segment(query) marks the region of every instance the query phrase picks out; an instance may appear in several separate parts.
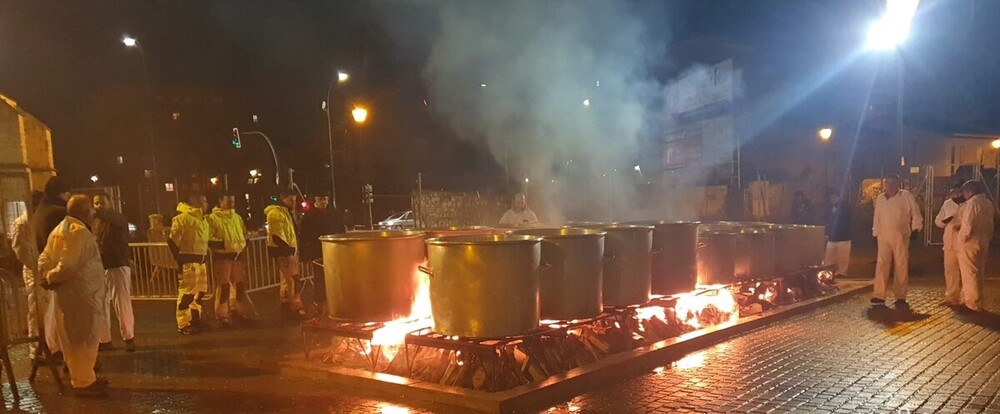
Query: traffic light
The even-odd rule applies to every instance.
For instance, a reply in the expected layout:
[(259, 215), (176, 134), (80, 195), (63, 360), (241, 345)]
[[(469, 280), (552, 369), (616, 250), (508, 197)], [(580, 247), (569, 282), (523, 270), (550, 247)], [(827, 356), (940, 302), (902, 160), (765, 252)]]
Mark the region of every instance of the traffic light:
[(242, 147), (241, 137), (240, 136), (239, 129), (235, 127), (232, 130), (232, 140), (231, 142), (234, 148), (239, 149)]
[(362, 188), (362, 202), (366, 204), (371, 204), (374, 202), (373, 193), (373, 188), (371, 184), (365, 184)]

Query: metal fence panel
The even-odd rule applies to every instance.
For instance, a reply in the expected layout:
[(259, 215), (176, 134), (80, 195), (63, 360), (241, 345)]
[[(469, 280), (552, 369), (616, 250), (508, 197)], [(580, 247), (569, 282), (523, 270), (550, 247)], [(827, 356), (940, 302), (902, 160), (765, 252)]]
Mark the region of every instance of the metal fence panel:
[[(167, 243), (160, 242), (152, 243), (130, 243), (132, 254), (132, 295), (134, 299), (176, 299), (179, 276), (179, 268), (170, 251)], [(249, 238), (245, 252), (247, 269), (248, 291), (256, 291), (278, 286), (280, 282), (277, 266), (268, 254), (265, 237)], [(309, 279), (315, 274), (314, 267), (308, 262), (301, 264), (300, 278)], [(215, 291), (214, 272), (210, 259), (207, 265), (208, 274), (209, 296)]]

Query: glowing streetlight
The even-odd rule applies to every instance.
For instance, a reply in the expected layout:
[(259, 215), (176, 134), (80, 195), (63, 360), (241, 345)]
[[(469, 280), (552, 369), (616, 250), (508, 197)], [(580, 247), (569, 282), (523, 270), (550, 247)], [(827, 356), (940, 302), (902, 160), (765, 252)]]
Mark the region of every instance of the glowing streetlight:
[(256, 169), (251, 169), (249, 172), (251, 178), (254, 178), (259, 176), (259, 171)]
[(350, 79), (350, 75), (346, 72), (342, 71), (338, 71), (337, 74), (337, 79), (339, 83), (342, 83), (347, 81)]
[(1000, 149), (1000, 139), (995, 139), (997, 140), (993, 140), (991, 143), (992, 148), (996, 149)]
[(889, 50), (897, 47), (904, 42), (910, 33), (911, 23), (916, 11), (919, 0), (887, 0), (885, 12), (882, 17), (871, 24), (867, 34), (867, 48), (874, 50)]
[(218, 184), (219, 178), (217, 177), (213, 177), (209, 180), (213, 186)]
[(584, 99), (582, 103), (585, 107), (589, 107), (590, 105), (590, 100), (588, 99)]
[(124, 34), (121, 40), (123, 44), (127, 47), (134, 47), (138, 46), (137, 39), (131, 36), (126, 34), (125, 36)]
[(357, 106), (351, 111), (352, 116), (354, 120), (357, 124), (362, 124), (366, 122), (368, 115), (368, 111), (365, 107)]
[(526, 182), (524, 183), (529, 183), (529, 179), (527, 176), (524, 181)]
[(99, 181), (99, 177), (96, 175), (92, 175), (90, 178), (90, 179), (93, 183), (97, 183)]
[(822, 140), (826, 141), (830, 139), (833, 135), (833, 131), (834, 132), (832, 128), (822, 128), (817, 131), (817, 136)]
[(640, 165), (635, 165), (634, 167), (634, 171), (639, 172), (641, 172), (641, 169)]

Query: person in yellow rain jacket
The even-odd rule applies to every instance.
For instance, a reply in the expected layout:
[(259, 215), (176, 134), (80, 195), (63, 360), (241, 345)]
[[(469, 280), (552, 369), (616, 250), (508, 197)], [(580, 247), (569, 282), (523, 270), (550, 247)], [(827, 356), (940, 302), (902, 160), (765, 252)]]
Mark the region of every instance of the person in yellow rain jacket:
[[(232, 319), (242, 319), (251, 314), (251, 303), (247, 294), (247, 286), (245, 276), (245, 257), (244, 252), (247, 244), (246, 237), (247, 231), (242, 217), (234, 211), (235, 197), (228, 193), (223, 193), (219, 196), (218, 205), (207, 218), (210, 236), (209, 244), (212, 251), (212, 266), (216, 284), (215, 297), (215, 313), (221, 325), (228, 325)], [(233, 287), (236, 288), (233, 296)]]
[(293, 312), (300, 317), (306, 316), (301, 299), (297, 294), (296, 285), (299, 274), (299, 263), (297, 255), (297, 247), (296, 224), (292, 214), (296, 201), (296, 195), (290, 191), (284, 190), (280, 193), (279, 204), (271, 205), (265, 208), (267, 227), (267, 245), (270, 256), (276, 260), (280, 275), (280, 288), (279, 292), (282, 312), (286, 316)]
[(177, 207), (178, 214), (173, 218), (168, 242), (177, 262), (181, 267), (181, 279), (179, 284), (176, 314), (177, 326), (180, 333), (186, 335), (196, 334), (202, 325), (200, 300), (207, 290), (207, 270), (205, 262), (208, 252), (209, 226), (203, 212), (207, 207), (206, 197), (202, 195), (194, 195), (189, 198), (189, 203), (179, 203)]

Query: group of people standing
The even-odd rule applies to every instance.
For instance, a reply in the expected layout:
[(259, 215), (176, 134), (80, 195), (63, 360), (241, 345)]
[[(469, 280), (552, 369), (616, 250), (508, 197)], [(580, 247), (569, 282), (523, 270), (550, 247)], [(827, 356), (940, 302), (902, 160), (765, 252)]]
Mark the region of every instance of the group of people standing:
[[(994, 232), (995, 207), (986, 194), (986, 186), (982, 181), (969, 180), (952, 187), (934, 222), (937, 227), (944, 229), (944, 267), (946, 290), (942, 305), (953, 307), (960, 311), (983, 312), (981, 295), (987, 257)], [(885, 306), (891, 275), (892, 279), (891, 290), (897, 307), (909, 307), (906, 297), (908, 292), (910, 243), (914, 235), (925, 227), (923, 217), (915, 195), (902, 188), (899, 176), (889, 176), (884, 179), (884, 191), (875, 198), (872, 233), (877, 241), (877, 257), (873, 292), (871, 303), (876, 306)], [(837, 276), (846, 276), (850, 260), (852, 232), (851, 209), (836, 190), (829, 190), (824, 219), (827, 238), (825, 265), (833, 265)], [(812, 205), (800, 192), (795, 194), (792, 205), (792, 221), (803, 224), (811, 223)]]
[(42, 338), (38, 346), (31, 345), (30, 356), (35, 364), (64, 364), (75, 392), (82, 396), (97, 396), (105, 393), (109, 381), (96, 375), (95, 367), (99, 350), (112, 349), (110, 313), (113, 308), (119, 321), (119, 327), (127, 352), (135, 351), (133, 314), (131, 304), (131, 273), (128, 263), (128, 224), (124, 217), (112, 208), (110, 195), (100, 194), (92, 198), (86, 195), (72, 195), (69, 184), (57, 175), (47, 181), (44, 192), (32, 194), (31, 207), (15, 220), (12, 235), (12, 248), (23, 266), (22, 273), (28, 298), (28, 335)]
[[(131, 301), (130, 235), (126, 218), (112, 207), (113, 201), (109, 195), (73, 195), (69, 183), (60, 177), (53, 177), (46, 183), (45, 192), (34, 192), (30, 208), (13, 222), (12, 247), (21, 264), (28, 302), (28, 335), (40, 337), (40, 346), (31, 346), (30, 355), (35, 364), (65, 364), (75, 394), (79, 396), (105, 396), (109, 382), (95, 373), (98, 352), (113, 349), (110, 312), (115, 311), (126, 352), (135, 352), (135, 324)], [(252, 319), (257, 314), (249, 298), (245, 263), (248, 232), (243, 219), (235, 209), (235, 196), (224, 192), (210, 212), (207, 197), (196, 194), (178, 205), (165, 239), (180, 271), (176, 309), (177, 328), (181, 334), (190, 335), (207, 328), (201, 303), (208, 290), (208, 265), (210, 259), (215, 282), (214, 313), (219, 326), (227, 326), (233, 322)], [(296, 194), (283, 190), (278, 203), (265, 208), (268, 252), (278, 266), (281, 282), (280, 296), (282, 311), (287, 317), (298, 318), (306, 316), (299, 289), (300, 257), (309, 262), (322, 257), (319, 236), (345, 231), (329, 207), (329, 198), (324, 195), (314, 197), (312, 205), (300, 217), (296, 208)], [(321, 309), (325, 297), (322, 278), (317, 278), (315, 300)], [(299, 237), (300, 221), (303, 225), (301, 244)]]
[[(219, 196), (217, 205), (207, 214), (208, 204), (204, 195), (192, 195), (187, 202), (179, 203), (169, 231), (168, 244), (181, 270), (176, 309), (177, 329), (183, 335), (194, 335), (207, 328), (200, 302), (208, 291), (207, 264), (210, 259), (215, 283), (214, 302), (215, 317), (220, 327), (252, 319), (257, 314), (248, 295), (248, 286), (246, 276), (246, 252), (248, 233), (244, 220), (235, 210), (235, 197), (225, 192)], [(322, 257), (319, 236), (345, 231), (329, 205), (329, 197), (325, 195), (314, 196), (313, 201), (302, 215), (297, 214), (297, 195), (290, 191), (280, 191), (278, 203), (265, 207), (268, 255), (276, 262), (280, 280), (279, 296), (282, 314), (287, 317), (305, 318), (307, 313), (301, 297), (300, 280), (301, 260), (309, 263)], [(325, 301), (323, 277), (314, 279), (316, 287), (313, 299), (320, 308)]]
[[(945, 230), (944, 239), (945, 297), (941, 304), (966, 312), (982, 312), (982, 287), (989, 248), (994, 232), (995, 205), (986, 197), (986, 185), (980, 181), (970, 180), (952, 189), (935, 220), (936, 225)], [(878, 248), (874, 292), (871, 303), (876, 306), (884, 306), (886, 302), (888, 281), (891, 272), (893, 277), (892, 289), (896, 307), (909, 308), (906, 300), (909, 276), (909, 251), (911, 235), (923, 229), (923, 219), (915, 197), (909, 192), (900, 188), (900, 179), (894, 176), (885, 179), (885, 191), (876, 198), (872, 233), (878, 242)]]
[(980, 181), (969, 181), (952, 189), (935, 220), (935, 225), (944, 229), (945, 298), (942, 304), (975, 312), (983, 311), (981, 295), (987, 257), (994, 232), (994, 205), (985, 195), (985, 186)]

